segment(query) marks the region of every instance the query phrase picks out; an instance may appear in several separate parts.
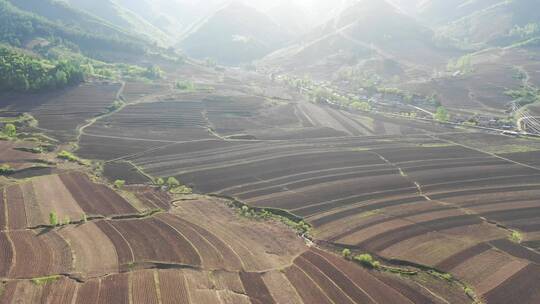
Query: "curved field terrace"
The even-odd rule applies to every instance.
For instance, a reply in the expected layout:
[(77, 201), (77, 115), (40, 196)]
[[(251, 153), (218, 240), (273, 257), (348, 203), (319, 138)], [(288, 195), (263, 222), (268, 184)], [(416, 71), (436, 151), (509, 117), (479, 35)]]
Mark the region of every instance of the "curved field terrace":
[[(134, 82), (120, 83), (91, 82), (50, 95), (20, 97), (21, 103), (7, 107), (9, 113), (29, 112), (39, 123), (26, 129), (52, 136), (52, 146), (59, 145), (54, 152), (30, 153), (36, 145), (23, 141), (0, 141), (1, 162), (22, 170), (44, 161), (51, 170), (47, 174), (0, 176), (0, 303), (375, 303), (538, 303), (540, 270), (540, 168), (536, 159), (540, 146), (537, 141), (487, 133), (381, 113), (353, 111), (316, 103), (257, 74), (238, 70), (221, 70), (186, 63), (181, 69), (166, 68), (168, 79), (151, 83)], [(194, 90), (177, 89), (173, 79), (193, 79)], [(60, 149), (71, 149), (81, 160), (59, 160)], [(169, 177), (175, 177), (183, 187), (175, 188)]]

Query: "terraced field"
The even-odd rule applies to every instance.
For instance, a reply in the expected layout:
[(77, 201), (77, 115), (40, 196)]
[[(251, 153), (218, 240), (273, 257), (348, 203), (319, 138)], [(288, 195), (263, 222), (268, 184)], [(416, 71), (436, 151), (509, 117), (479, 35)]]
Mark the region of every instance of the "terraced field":
[[(79, 157), (105, 161), (102, 174), (111, 182), (121, 177), (130, 185), (114, 190), (86, 169), (74, 164), (50, 174), (21, 180), (15, 175), (1, 180), (0, 213), (0, 303), (105, 303), (470, 303), (476, 298), (488, 303), (538, 303), (540, 298), (537, 281), (540, 276), (540, 168), (536, 159), (540, 145), (534, 141), (482, 133), (471, 133), (445, 126), (385, 116), (379, 113), (353, 113), (311, 103), (270, 86), (268, 90), (255, 90), (250, 83), (255, 80), (240, 72), (222, 73), (193, 69), (197, 84), (213, 87), (184, 93), (167, 84), (128, 83), (124, 86), (91, 83), (74, 89), (82, 109), (89, 100), (83, 92), (93, 86), (106, 86), (99, 102), (71, 118), (64, 131), (45, 131), (63, 141), (76, 138)], [(237, 208), (240, 203), (281, 214), (297, 222), (300, 218), (312, 226), (308, 234), (299, 234), (276, 218), (264, 219), (243, 214)], [(165, 187), (146, 186), (151, 177), (176, 177), (196, 192), (192, 195), (170, 195)], [(50, 160), (56, 157), (14, 150), (14, 142), (0, 142), (0, 150), (8, 164), (24, 163), (31, 156)], [(339, 255), (344, 247), (356, 254), (368, 252), (384, 265), (380, 268), (363, 267)], [(119, 96), (127, 103), (113, 112), (88, 121)], [(68, 225), (50, 226), (51, 212)], [(37, 117), (46, 105), (56, 104), (47, 102), (30, 109)]]
[[(27, 229), (5, 226), (0, 233), (0, 275), (4, 280), (0, 303), (37, 302), (66, 303), (315, 303), (400, 303), (418, 303), (418, 298), (427, 303), (439, 303), (439, 296), (465, 301), (465, 295), (457, 288), (445, 290), (438, 286), (433, 287), (438, 296), (415, 289), (415, 280), (404, 280), (395, 275), (366, 270), (331, 253), (308, 247), (293, 231), (280, 224), (238, 217), (221, 199), (200, 197), (179, 202), (169, 211), (142, 218), (124, 216), (117, 218), (94, 219), (57, 228), (41, 228)], [(167, 201), (162, 192), (140, 188), (131, 190), (142, 200), (157, 205)]]
[(41, 154), (31, 153), (32, 149), (39, 147), (36, 143), (25, 141), (0, 141), (0, 165), (6, 165), (15, 170), (22, 170), (30, 168), (39, 165), (44, 165), (45, 158)]
[(40, 130), (51, 136), (63, 142), (72, 141), (76, 139), (77, 133), (76, 129), (86, 121), (100, 114), (106, 113), (109, 106), (118, 98), (121, 85), (113, 83), (103, 83), (91, 82), (75, 87), (48, 93), (13, 95), (2, 96), (0, 99), (0, 108), (5, 109), (1, 112), (8, 114), (29, 112), (38, 120)]
[[(536, 223), (540, 218), (537, 189), (540, 184), (540, 169), (496, 155), (434, 137), (409, 136), (397, 138), (345, 138), (271, 142), (247, 142), (223, 143), (214, 141), (193, 152), (187, 151), (184, 143), (153, 151), (151, 155), (139, 154), (131, 160), (152, 175), (174, 175), (200, 192), (208, 192), (233, 197), (256, 207), (286, 210), (305, 219), (314, 226), (314, 237), (325, 244), (375, 253), (380, 256), (430, 266), (450, 273), (475, 287), (478, 293), (493, 302), (498, 289), (517, 285), (525, 274), (532, 276), (540, 255), (537, 251), (540, 238), (540, 227)], [(525, 290), (534, 290), (534, 282), (518, 285)], [(509, 240), (516, 232), (520, 240)], [(524, 303), (532, 303), (530, 299), (523, 298)]]

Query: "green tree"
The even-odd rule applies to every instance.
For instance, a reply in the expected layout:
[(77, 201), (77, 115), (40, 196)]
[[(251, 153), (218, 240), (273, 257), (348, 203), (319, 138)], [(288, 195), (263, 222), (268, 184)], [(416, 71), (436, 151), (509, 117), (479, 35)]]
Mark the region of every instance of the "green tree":
[(356, 101), (352, 103), (351, 102), (350, 106), (355, 109), (362, 111), (366, 111), (367, 112), (371, 111), (371, 106), (368, 102), (362, 101)]
[(117, 179), (119, 180), (115, 180), (114, 185), (115, 188), (119, 189), (123, 188), (125, 184), (125, 180), (123, 180)]
[(167, 184), (170, 189), (176, 188), (176, 187), (180, 186), (180, 182), (174, 177), (169, 177), (167, 180)]
[(15, 137), (17, 134), (17, 129), (15, 125), (10, 123), (9, 123), (4, 126), (3, 131), (4, 134), (9, 137)]
[(50, 212), (49, 217), (49, 222), (51, 226), (57, 226), (58, 224), (58, 217), (56, 213), (57, 212)]
[(448, 121), (450, 117), (448, 111), (443, 106), (439, 106), (441, 107), (438, 107), (436, 112), (434, 115), (434, 119), (438, 121), (445, 122), (447, 122)]
[(164, 179), (160, 177), (161, 178), (159, 178), (155, 181), (156, 185), (161, 186), (163, 186), (165, 184), (165, 180)]
[(159, 66), (153, 65), (149, 67), (148, 67), (144, 73), (144, 77), (155, 80), (155, 79), (159, 79), (163, 78), (163, 72)]
[(378, 261), (374, 260), (372, 256), (369, 254), (362, 254), (355, 256), (354, 259), (359, 262), (364, 266), (370, 268), (376, 268), (380, 267), (380, 263)]
[(67, 75), (64, 71), (60, 70), (57, 70), (55, 74), (55, 78), (56, 86), (59, 88), (65, 87), (68, 83)]
[(343, 249), (342, 253), (343, 257), (348, 258), (346, 259), (350, 258), (351, 254), (351, 250), (347, 248)]

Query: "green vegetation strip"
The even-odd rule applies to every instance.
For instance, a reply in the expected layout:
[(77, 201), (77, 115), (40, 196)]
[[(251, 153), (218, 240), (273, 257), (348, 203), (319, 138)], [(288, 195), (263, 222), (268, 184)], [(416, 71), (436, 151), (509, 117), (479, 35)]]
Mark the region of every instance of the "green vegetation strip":
[(279, 221), (292, 228), (300, 234), (309, 238), (309, 233), (312, 227), (307, 223), (302, 218), (282, 209), (266, 208), (253, 207), (241, 202), (234, 198), (227, 196), (212, 194), (207, 195), (225, 199), (229, 202), (231, 207), (235, 208), (241, 216), (254, 219), (273, 219)]
[(40, 286), (57, 281), (61, 276), (59, 275), (53, 275), (49, 276), (41, 277), (31, 279), (32, 283), (36, 284), (36, 285)]

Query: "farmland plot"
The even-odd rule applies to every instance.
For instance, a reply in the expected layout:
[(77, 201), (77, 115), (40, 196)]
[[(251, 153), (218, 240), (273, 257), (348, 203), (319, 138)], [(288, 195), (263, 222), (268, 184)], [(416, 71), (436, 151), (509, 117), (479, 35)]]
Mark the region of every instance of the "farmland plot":
[[(62, 277), (39, 286), (24, 280), (10, 282), (5, 287), (5, 291), (0, 298), (0, 303), (10, 303), (14, 301), (56, 301), (55, 303), (198, 303), (300, 303), (339, 303), (421, 303), (442, 303), (435, 293), (448, 291), (433, 289), (430, 293), (414, 292), (411, 283), (396, 284), (397, 280), (382, 274), (365, 270), (336, 256), (315, 249), (306, 252), (294, 260), (294, 264), (285, 268), (283, 272), (273, 270), (262, 273), (254, 272), (233, 272), (181, 269), (157, 270), (145, 270), (133, 271), (126, 274), (115, 274), (100, 278), (90, 279), (81, 283)], [(466, 299), (462, 297), (453, 303), (466, 303)]]
[(13, 170), (21, 170), (30, 168), (35, 166), (43, 160), (44, 160), (44, 156), (40, 154), (33, 153), (26, 151), (37, 147), (37, 145), (31, 142), (17, 141), (6, 141), (2, 140), (0, 143), (0, 165), (6, 165), (10, 166)]
[[(532, 191), (540, 185), (540, 170), (461, 144), (474, 136), (454, 134), (439, 140), (433, 137), (430, 141), (414, 136), (389, 140), (369, 138), (317, 139), (280, 142), (270, 145), (263, 142), (238, 142), (233, 144), (208, 146), (201, 150), (174, 155), (169, 151), (159, 151), (154, 159), (142, 153), (131, 160), (154, 175), (177, 175), (179, 179), (202, 192), (213, 192), (237, 198), (251, 205), (264, 208), (284, 209), (304, 218), (315, 227), (314, 236), (319, 239), (343, 246), (349, 246), (384, 256), (445, 269), (476, 287), (480, 295), (487, 295), (503, 281), (510, 280), (518, 270), (536, 261), (536, 256), (518, 250), (538, 243), (540, 235), (538, 195)], [(516, 248), (501, 245), (499, 241), (510, 238), (511, 231), (498, 227), (494, 222), (522, 232), (523, 245), (515, 244)], [(465, 273), (460, 269), (469, 269), (471, 264), (484, 265), (492, 272)], [(468, 251), (479, 246), (488, 248), (484, 256), (468, 255)], [(488, 266), (499, 251), (505, 252), (506, 260), (495, 262), (497, 267)], [(300, 274), (293, 268), (290, 275), (295, 278)], [(346, 301), (333, 294), (332, 301)], [(453, 142), (445, 141), (451, 137)]]
[[(8, 230), (23, 229), (29, 227), (38, 227), (50, 224), (50, 214), (54, 213), (60, 223), (67, 221), (78, 221), (84, 216), (114, 216), (139, 213), (139, 211), (123, 198), (105, 185), (92, 182), (84, 173), (73, 172), (56, 175), (50, 175), (40, 176), (24, 182), (6, 187), (3, 191), (3, 202), (2, 207), (5, 211), (4, 225)], [(154, 204), (148, 204), (147, 209), (155, 208)]]
[(39, 128), (48, 134), (64, 142), (74, 140), (77, 134), (76, 129), (87, 120), (99, 114), (107, 112), (107, 108), (113, 103), (117, 96), (121, 87), (119, 84), (94, 82), (90, 83), (85, 83), (75, 87), (63, 89), (59, 91), (35, 94), (24, 94), (2, 98), (3, 102), (0, 103), (0, 108), (7, 108), (4, 111), (22, 113), (29, 112), (38, 120)]

